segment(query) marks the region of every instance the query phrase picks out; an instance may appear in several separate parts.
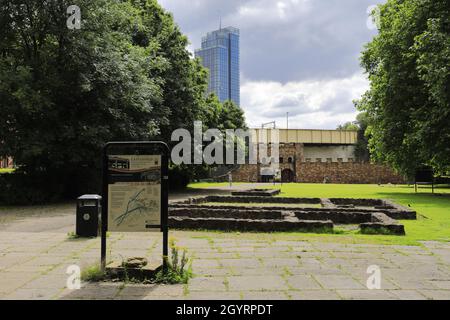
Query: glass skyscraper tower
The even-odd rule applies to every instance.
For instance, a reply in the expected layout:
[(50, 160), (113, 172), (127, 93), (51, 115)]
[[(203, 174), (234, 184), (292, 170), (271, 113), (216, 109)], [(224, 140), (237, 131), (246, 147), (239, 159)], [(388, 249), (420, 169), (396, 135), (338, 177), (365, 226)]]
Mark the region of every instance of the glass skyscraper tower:
[(209, 32), (202, 39), (201, 49), (195, 50), (195, 56), (201, 58), (203, 66), (209, 69), (209, 75), (208, 92), (216, 94), (221, 102), (228, 100), (232, 101), (239, 106), (240, 104), (240, 89), (239, 66), (239, 29), (231, 27), (226, 27), (215, 31)]

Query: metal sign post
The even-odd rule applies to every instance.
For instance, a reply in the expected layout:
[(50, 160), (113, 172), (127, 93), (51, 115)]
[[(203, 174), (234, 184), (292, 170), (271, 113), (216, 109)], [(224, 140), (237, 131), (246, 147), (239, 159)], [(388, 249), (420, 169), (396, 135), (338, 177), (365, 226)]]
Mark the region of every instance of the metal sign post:
[(103, 179), (102, 183), (103, 193), (103, 202), (101, 218), (101, 268), (104, 272), (106, 268), (106, 249), (107, 245), (106, 236), (107, 231), (114, 232), (131, 232), (160, 231), (163, 235), (163, 269), (167, 270), (168, 244), (168, 176), (169, 148), (165, 143), (157, 141), (148, 142), (110, 142), (105, 145), (103, 151)]

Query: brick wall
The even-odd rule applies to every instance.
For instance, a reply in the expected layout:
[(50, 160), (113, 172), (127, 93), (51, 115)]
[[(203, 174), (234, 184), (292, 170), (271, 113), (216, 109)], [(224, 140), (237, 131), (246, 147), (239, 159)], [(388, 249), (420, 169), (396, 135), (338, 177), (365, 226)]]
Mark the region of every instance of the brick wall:
[(258, 165), (254, 164), (243, 164), (245, 165), (240, 165), (240, 167), (236, 170), (232, 172), (232, 180), (235, 182), (258, 182), (259, 170)]
[[(303, 144), (280, 144), (279, 155), (284, 161), (278, 165), (281, 170), (288, 169), (292, 170), (294, 177), (294, 181), (308, 183), (323, 183), (326, 176), (327, 182), (332, 183), (374, 184), (381, 183), (389, 183), (398, 184), (405, 183), (405, 179), (396, 173), (388, 166), (357, 162), (304, 162), (303, 148)], [(262, 165), (246, 164), (241, 166), (236, 170), (232, 174), (234, 182), (257, 182), (261, 179), (259, 176)], [(292, 157), (292, 163), (288, 163), (288, 157)], [(270, 146), (268, 152), (270, 156)]]
[(0, 168), (13, 168), (13, 159), (10, 157), (6, 157), (8, 158), (0, 158)]
[[(405, 183), (405, 179), (396, 173), (390, 168), (384, 165), (378, 165), (367, 163), (304, 163), (296, 162), (296, 181), (306, 183), (323, 183), (326, 176), (329, 183), (369, 184), (386, 183), (400, 184)], [(233, 182), (258, 182), (258, 166), (246, 164), (241, 166), (232, 173)]]
[(329, 183), (345, 183), (364, 184), (389, 183), (398, 184), (405, 183), (405, 179), (396, 173), (390, 168), (384, 165), (379, 165), (367, 163), (340, 163), (333, 162), (329, 163), (297, 163), (296, 171), (297, 177), (297, 182), (318, 183), (322, 183), (327, 176)]

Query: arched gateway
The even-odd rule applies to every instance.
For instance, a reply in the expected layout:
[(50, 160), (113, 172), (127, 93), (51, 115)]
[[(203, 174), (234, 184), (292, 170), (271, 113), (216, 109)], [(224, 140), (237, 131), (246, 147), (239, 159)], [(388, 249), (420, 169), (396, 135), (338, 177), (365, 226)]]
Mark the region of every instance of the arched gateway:
[(281, 178), (282, 182), (286, 182), (286, 183), (290, 182), (294, 182), (294, 172), (290, 169), (283, 169), (281, 173)]

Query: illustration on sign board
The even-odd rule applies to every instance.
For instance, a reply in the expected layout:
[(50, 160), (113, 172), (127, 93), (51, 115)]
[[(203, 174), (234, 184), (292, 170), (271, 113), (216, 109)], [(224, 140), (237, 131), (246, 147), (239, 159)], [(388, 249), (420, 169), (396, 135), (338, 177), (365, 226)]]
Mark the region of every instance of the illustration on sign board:
[(147, 201), (147, 203), (145, 199), (140, 198), (140, 196), (145, 190), (145, 188), (144, 188), (134, 195), (133, 195), (131, 199), (129, 199), (126, 210), (122, 215), (118, 216), (115, 220), (115, 221), (118, 227), (119, 226), (128, 218), (133, 214), (141, 214), (144, 212), (153, 210), (157, 205), (154, 200)]
[(161, 221), (161, 156), (157, 155), (110, 155), (108, 159), (108, 231), (133, 232), (147, 231), (152, 227), (160, 225)]

